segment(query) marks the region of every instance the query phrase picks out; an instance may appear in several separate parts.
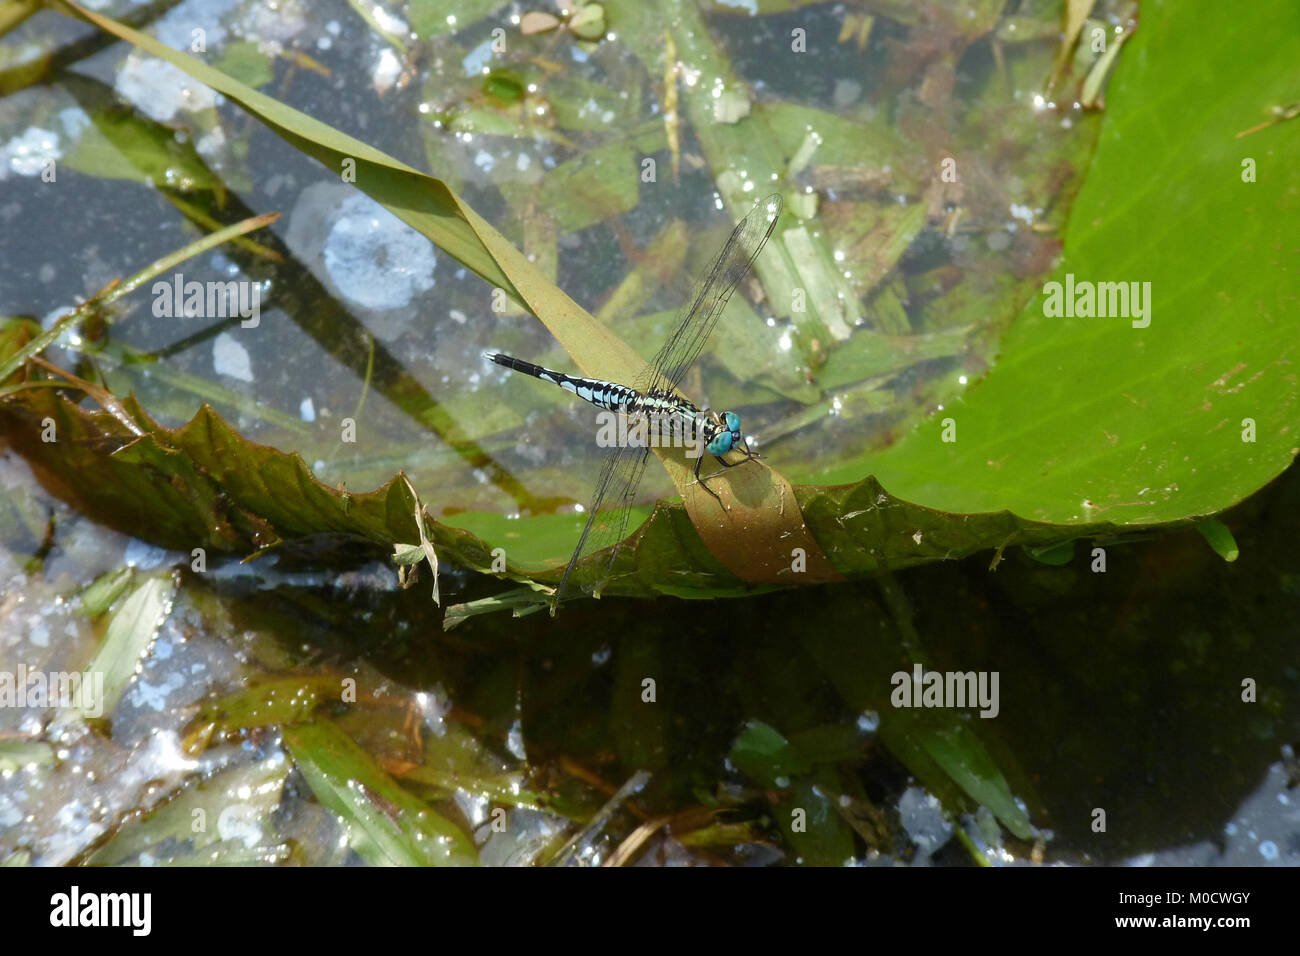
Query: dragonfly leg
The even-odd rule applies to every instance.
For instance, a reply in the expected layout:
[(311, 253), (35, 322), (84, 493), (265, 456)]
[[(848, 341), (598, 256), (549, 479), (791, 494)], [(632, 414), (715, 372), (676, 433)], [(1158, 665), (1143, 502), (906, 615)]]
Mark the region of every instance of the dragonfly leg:
[(751, 450), (746, 441), (742, 439), (741, 444), (746, 457), (740, 462), (737, 464), (742, 464), (745, 462), (762, 458), (763, 456)]
[(747, 444), (743, 444), (743, 450), (746, 456), (739, 461), (729, 463), (723, 457), (715, 456), (718, 462), (725, 468), (735, 467), (757, 459), (761, 458), (762, 456), (752, 451)]
[(696, 461), (694, 472), (696, 482), (700, 485), (722, 505), (723, 503), (720, 496), (707, 484), (707, 479), (700, 476), (700, 470), (703, 460), (703, 456), (700, 456)]
[[(703, 460), (703, 455), (696, 462), (694, 471), (695, 482), (703, 486), (719, 503), (723, 504), (721, 497), (709, 487), (707, 480), (722, 474), (721, 470), (708, 476), (701, 476), (700, 471)], [(763, 457), (751, 451), (746, 444), (744, 448), (746, 457), (736, 462), (727, 462), (722, 456), (714, 456), (718, 463), (725, 468), (729, 468), (744, 464), (749, 461)]]

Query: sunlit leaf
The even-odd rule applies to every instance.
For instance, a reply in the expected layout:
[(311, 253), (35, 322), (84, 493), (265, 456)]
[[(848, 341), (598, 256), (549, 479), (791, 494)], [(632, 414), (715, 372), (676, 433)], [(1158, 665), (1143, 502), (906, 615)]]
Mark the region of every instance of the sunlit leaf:
[(297, 765), (321, 803), (337, 814), (346, 827), (354, 849), (372, 865), (413, 865), (454, 866), (474, 865), (478, 856), (465, 833), (393, 781), (361, 747), (329, 721), (320, 722), (286, 728), (283, 735)]

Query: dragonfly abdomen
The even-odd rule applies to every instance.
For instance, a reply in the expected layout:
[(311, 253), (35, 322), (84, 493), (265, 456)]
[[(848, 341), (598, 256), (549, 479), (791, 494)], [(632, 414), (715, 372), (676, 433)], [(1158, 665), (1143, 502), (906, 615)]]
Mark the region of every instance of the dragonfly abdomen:
[(509, 369), (533, 376), (556, 385), (601, 408), (624, 412), (644, 397), (638, 392), (625, 386), (612, 382), (575, 377), (516, 358), (499, 353), (485, 353), (493, 362)]

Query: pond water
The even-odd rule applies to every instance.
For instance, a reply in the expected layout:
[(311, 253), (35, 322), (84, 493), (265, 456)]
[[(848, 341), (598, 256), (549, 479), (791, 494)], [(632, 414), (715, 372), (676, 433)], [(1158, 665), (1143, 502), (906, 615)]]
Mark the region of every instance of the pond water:
[[(474, 616), (448, 631), (424, 581), (404, 591), (388, 562), (196, 559), (98, 525), (43, 488), (21, 457), (0, 458), (0, 671), (76, 675), (110, 645), (108, 713), (77, 715), (32, 698), (0, 705), (0, 858), (38, 863), (598, 863), (1138, 863), (1300, 865), (1300, 812), (1294, 799), (1300, 656), (1290, 639), (1300, 594), (1300, 481), (1293, 470), (1226, 517), (1242, 556), (1226, 565), (1194, 530), (1107, 543), (1104, 574), (1086, 547), (1058, 567), (1009, 550), (993, 574), (988, 553), (867, 580), (728, 600), (582, 601), (559, 614)], [(786, 189), (789, 220), (683, 387), (696, 399), (740, 411), (770, 465), (796, 483), (868, 475), (870, 456), (977, 380), (995, 362), (1002, 335), (1050, 269), (1100, 127), (1100, 111), (1036, 95), (1056, 56), (1056, 19), (1020, 5), (982, 24), (990, 4), (950, 3), (951, 20), (917, 22), (826, 4), (761, 17), (739, 5), (658, 4), (675, 28), (650, 30), (633, 3), (605, 3), (610, 33), (592, 43), (563, 28), (525, 33), (523, 4), (424, 2), (373, 8), (367, 21), (344, 2), (193, 0), (149, 10), (149, 32), (283, 102), (441, 180), (642, 356), (653, 354), (695, 274), (743, 210), (731, 196)], [(573, 371), (544, 326), (359, 189), (178, 69), (46, 11), (0, 40), (0, 218), (0, 311), (50, 325), (77, 302), (194, 240), (195, 227), (277, 210), (277, 224), (183, 263), (183, 283), (242, 282), (257, 315), (178, 314), (171, 292), (141, 289), (115, 304), (106, 327), (62, 338), (45, 356), (178, 427), (208, 402), (248, 439), (299, 453), (322, 483), (366, 491), (405, 471), (437, 520), (476, 530), (483, 515), (512, 515), (525, 539), (548, 516), (575, 539), (600, 461), (591, 407), (482, 361), (485, 347)], [(928, 671), (998, 675), (996, 707), (899, 711), (890, 694), (917, 661)], [(500, 582), (443, 564), (441, 607), (492, 598)], [(1094, 14), (1108, 31), (1130, 24), (1131, 5), (1111, 2)], [(640, 501), (672, 495), (669, 480), (653, 465)], [(379, 816), (392, 823), (388, 842), (363, 835)], [(127, 22), (144, 7), (98, 5)], [(934, 174), (956, 155), (956, 179)]]

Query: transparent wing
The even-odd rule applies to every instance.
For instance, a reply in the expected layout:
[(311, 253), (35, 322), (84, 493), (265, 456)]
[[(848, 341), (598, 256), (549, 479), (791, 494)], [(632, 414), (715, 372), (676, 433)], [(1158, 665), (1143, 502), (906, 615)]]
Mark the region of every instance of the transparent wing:
[(597, 595), (609, 578), (618, 551), (612, 549), (606, 558), (581, 564), (584, 558), (607, 548), (613, 548), (625, 538), (631, 509), (650, 454), (650, 448), (624, 445), (612, 450), (603, 463), (585, 526), (577, 546), (567, 566), (556, 595), (557, 603), (570, 597), (575, 586)]
[(648, 378), (634, 385), (644, 394), (667, 394), (678, 386), (703, 349), (735, 288), (744, 280), (773, 230), (781, 212), (782, 202), (780, 194), (773, 194), (757, 201), (749, 213), (738, 223), (716, 258), (698, 281), (678, 317), (674, 328), (651, 363)]

